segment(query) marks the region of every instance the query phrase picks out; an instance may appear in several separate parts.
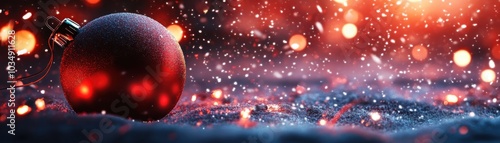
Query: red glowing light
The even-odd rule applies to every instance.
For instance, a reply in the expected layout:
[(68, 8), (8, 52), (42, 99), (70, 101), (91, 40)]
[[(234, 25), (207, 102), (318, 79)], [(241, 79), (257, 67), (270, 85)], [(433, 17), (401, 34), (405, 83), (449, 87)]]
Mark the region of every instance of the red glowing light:
[(297, 85), (295, 88), (295, 92), (299, 94), (302, 94), (306, 92), (306, 88), (300, 85)]
[(130, 89), (130, 93), (133, 95), (142, 95), (144, 90), (143, 89), (141, 86), (134, 84), (132, 85), (131, 85)]
[(150, 90), (144, 88), (143, 84), (138, 83), (140, 84), (132, 84), (130, 87), (130, 94), (137, 97), (138, 98), (144, 98), (146, 96), (150, 95)]
[(169, 96), (165, 94), (161, 94), (158, 101), (160, 107), (163, 108), (167, 107), (169, 104), (169, 98), (168, 98)]
[(172, 87), (171, 90), (172, 92), (170, 93), (178, 94), (179, 92), (183, 92), (181, 90), (183, 89), (178, 85), (180, 84), (175, 83), (170, 87)]
[(491, 51), (491, 54), (493, 58), (500, 60), (500, 45), (496, 45), (498, 46), (494, 46)]
[(427, 48), (421, 45), (418, 45), (412, 48), (412, 57), (417, 60), (420, 61), (422, 61), (426, 59), (428, 55), (428, 51)]
[(97, 72), (99, 73), (95, 73), (91, 78), (93, 81), (93, 86), (97, 89), (103, 89), (107, 87), (109, 83), (109, 78), (106, 74), (102, 72)]
[(81, 84), (78, 89), (77, 93), (79, 93), (76, 95), (80, 95), (77, 97), (80, 97), (82, 99), (88, 100), (92, 98), (92, 94), (91, 89), (87, 84)]
[(459, 133), (462, 135), (466, 135), (468, 132), (468, 128), (465, 126), (461, 126), (459, 129)]
[(97, 4), (101, 1), (99, 0), (86, 0), (87, 3), (92, 4)]
[(146, 89), (148, 93), (152, 91), (154, 88), (153, 82), (152, 84), (151, 81), (147, 80), (143, 80), (142, 84), (144, 88), (145, 89)]
[(353, 106), (357, 105), (360, 101), (358, 100), (354, 100), (347, 104), (342, 107), (334, 116), (330, 121), (331, 125), (329, 126), (334, 126), (343, 114), (353, 107)]
[(80, 88), (80, 92), (83, 94), (88, 94), (89, 92), (89, 90), (87, 86), (83, 86)]

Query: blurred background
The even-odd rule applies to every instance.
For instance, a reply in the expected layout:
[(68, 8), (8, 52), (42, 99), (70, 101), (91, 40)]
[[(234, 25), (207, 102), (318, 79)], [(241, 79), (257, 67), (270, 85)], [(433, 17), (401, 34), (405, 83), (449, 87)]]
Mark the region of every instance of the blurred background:
[[(16, 29), (17, 76), (27, 76), (43, 69), (51, 56), (46, 43), (51, 32), (44, 23), (48, 15), (61, 19), (70, 18), (82, 26), (96, 18), (116, 12), (128, 12), (141, 14), (152, 18), (164, 25), (176, 38), (184, 53), (187, 70), (186, 86), (178, 108), (174, 109), (173, 114), (178, 114), (180, 108), (207, 106), (214, 107), (218, 105), (237, 106), (243, 103), (254, 105), (261, 104), (277, 104), (277, 106), (306, 107), (318, 106), (322, 109), (334, 108), (337, 112), (347, 101), (334, 105), (321, 102), (355, 93), (352, 98), (356, 99), (365, 96), (376, 98), (388, 96), (406, 100), (409, 106), (422, 102), (437, 107), (453, 105), (458, 110), (473, 103), (494, 108), (473, 110), (489, 112), (483, 116), (498, 116), (499, 77), (500, 45), (500, 0), (307, 0), (285, 0), (281, 1), (257, 0), (250, 1), (236, 0), (205, 0), (173, 1), (155, 0), (151, 1), (131, 0), (126, 2), (114, 0), (2, 0), (0, 4), (1, 47), (7, 47), (6, 30)], [(34, 100), (39, 99), (54, 100), (51, 108), (55, 110), (70, 110), (65, 102), (59, 79), (59, 64), (64, 48), (55, 47), (53, 66), (48, 75), (40, 82), (20, 89), (19, 97)], [(319, 116), (325, 120), (313, 120), (312, 124), (324, 125), (333, 117), (333, 113)], [(367, 115), (373, 120), (379, 120), (381, 115), (371, 109), (361, 115)], [(242, 118), (251, 111), (237, 108), (233, 110)], [(321, 94), (321, 98), (308, 99), (311, 94)], [(457, 112), (467, 116), (479, 114), (474, 112)], [(2, 58), (0, 67), (7, 67), (6, 58)], [(1, 57), (7, 57), (7, 49), (0, 50)], [(396, 108), (405, 108), (396, 103), (386, 103)], [(7, 81), (7, 74), (2, 74), (0, 81)], [(357, 124), (365, 124), (357, 119), (352, 119)], [(184, 117), (171, 115), (167, 119)], [(203, 125), (194, 120), (191, 125)], [(27, 104), (24, 100), (20, 100), (20, 105)], [(1, 82), (2, 88), (9, 85)], [(386, 108), (372, 108), (379, 111)], [(210, 124), (216, 121), (203, 121)], [(417, 120), (420, 116), (411, 117)], [(2, 91), (2, 96), (8, 94)]]

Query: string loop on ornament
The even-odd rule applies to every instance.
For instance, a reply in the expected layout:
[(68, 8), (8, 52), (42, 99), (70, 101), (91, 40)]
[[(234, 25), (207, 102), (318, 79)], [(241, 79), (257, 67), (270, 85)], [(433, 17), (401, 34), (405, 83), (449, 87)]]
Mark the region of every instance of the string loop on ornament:
[[(16, 78), (15, 81), (23, 83), (20, 85), (16, 85), (16, 89), (18, 87), (23, 87), (27, 86), (32, 85), (40, 81), (45, 78), (50, 71), (52, 65), (54, 60), (54, 51), (55, 41), (50, 38), (48, 40), (48, 48), (50, 55), (49, 61), (48, 62), (42, 70), (30, 75), (22, 77)], [(51, 16), (48, 16), (45, 25), (52, 31), (51, 38), (53, 34), (55, 29), (48, 23), (49, 19), (53, 19), (58, 21), (57, 25), (61, 25), (61, 21), (55, 17)], [(31, 79), (35, 77), (39, 77), (34, 80), (30, 82), (26, 83), (23, 82), (23, 80)], [(5, 90), (9, 88), (9, 86), (1, 88), (0, 89), (1, 90)]]

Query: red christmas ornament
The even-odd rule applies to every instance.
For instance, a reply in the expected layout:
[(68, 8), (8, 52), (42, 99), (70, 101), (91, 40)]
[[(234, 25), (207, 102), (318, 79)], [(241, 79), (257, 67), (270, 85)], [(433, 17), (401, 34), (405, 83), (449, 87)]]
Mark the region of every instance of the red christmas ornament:
[(60, 68), (61, 77), (61, 83), (67, 99), (72, 108), (78, 113), (99, 113), (103, 112), (143, 121), (157, 120), (162, 118), (172, 110), (181, 96), (185, 80), (185, 63), (182, 51), (175, 39), (165, 27), (151, 18), (141, 15), (129, 13), (118, 13), (104, 16), (90, 22), (79, 30), (72, 43), (68, 45), (64, 52)]

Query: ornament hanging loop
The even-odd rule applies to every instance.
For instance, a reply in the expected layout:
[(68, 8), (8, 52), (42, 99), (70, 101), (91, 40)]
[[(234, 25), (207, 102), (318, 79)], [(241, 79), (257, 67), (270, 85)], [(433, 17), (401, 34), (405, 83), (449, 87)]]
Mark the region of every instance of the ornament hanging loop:
[[(45, 22), (46, 27), (50, 29), (52, 31), (54, 31), (57, 26), (58, 25), (62, 22), (57, 18), (53, 16), (48, 16)], [(51, 20), (53, 20), (56, 22), (54, 23), (50, 23)], [(57, 24), (56, 26), (52, 26), (55, 24)]]

